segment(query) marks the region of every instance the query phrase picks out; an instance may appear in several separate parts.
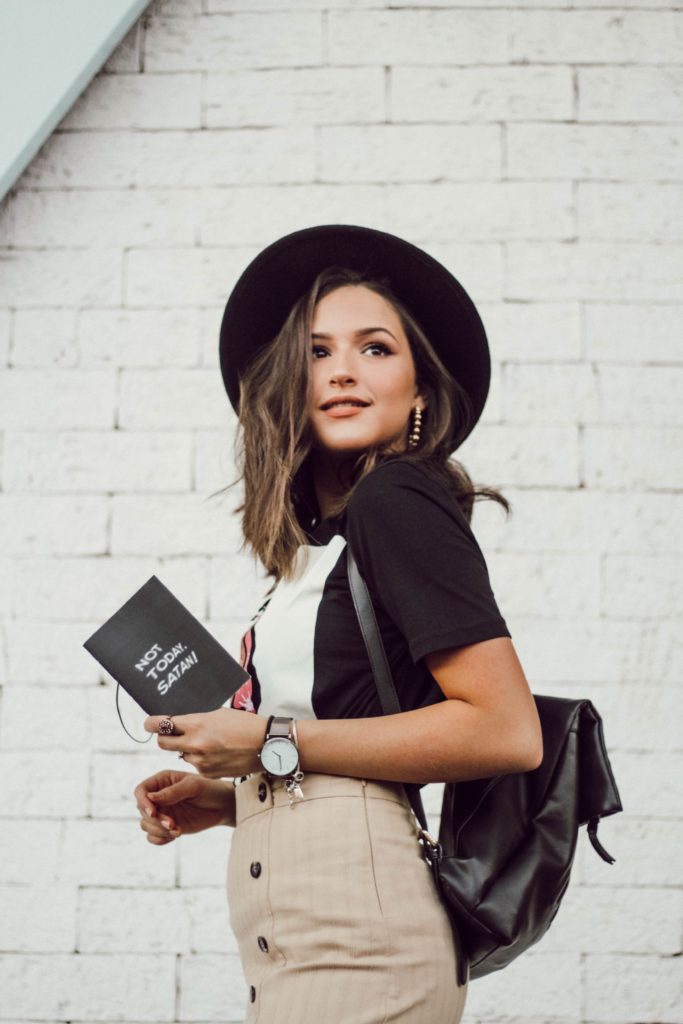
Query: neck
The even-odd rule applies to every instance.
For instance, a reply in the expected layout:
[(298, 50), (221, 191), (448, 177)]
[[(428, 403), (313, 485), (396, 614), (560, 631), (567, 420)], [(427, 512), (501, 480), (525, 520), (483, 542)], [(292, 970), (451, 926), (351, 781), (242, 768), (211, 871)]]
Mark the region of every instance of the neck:
[(311, 466), (316, 496), (322, 519), (326, 518), (331, 512), (334, 502), (345, 495), (351, 486), (351, 471), (356, 460), (354, 456), (342, 455), (338, 457), (330, 457), (329, 453), (323, 453), (314, 450), (311, 454)]

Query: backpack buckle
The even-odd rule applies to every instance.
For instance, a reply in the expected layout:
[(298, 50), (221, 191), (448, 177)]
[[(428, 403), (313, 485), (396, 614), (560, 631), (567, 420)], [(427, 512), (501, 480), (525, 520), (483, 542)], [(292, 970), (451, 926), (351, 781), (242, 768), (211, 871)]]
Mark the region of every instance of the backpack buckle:
[(424, 858), (429, 864), (440, 861), (442, 856), (442, 848), (440, 842), (433, 837), (425, 828), (419, 828), (417, 831), (418, 842), (422, 845)]

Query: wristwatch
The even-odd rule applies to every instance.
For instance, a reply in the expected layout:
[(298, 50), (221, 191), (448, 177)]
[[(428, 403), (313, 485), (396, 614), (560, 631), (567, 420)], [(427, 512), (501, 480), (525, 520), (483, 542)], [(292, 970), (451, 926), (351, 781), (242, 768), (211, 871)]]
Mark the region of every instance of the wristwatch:
[(268, 719), (264, 743), (259, 753), (260, 760), (266, 772), (273, 777), (292, 780), (292, 786), (296, 786), (303, 776), (299, 769), (299, 754), (296, 735), (295, 722), (293, 718), (272, 715)]

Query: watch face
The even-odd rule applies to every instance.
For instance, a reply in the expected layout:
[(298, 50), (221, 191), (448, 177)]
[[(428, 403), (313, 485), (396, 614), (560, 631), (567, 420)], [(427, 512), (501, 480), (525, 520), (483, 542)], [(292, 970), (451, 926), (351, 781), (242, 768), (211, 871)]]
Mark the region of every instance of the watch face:
[(260, 754), (261, 763), (267, 771), (276, 776), (286, 776), (293, 772), (297, 767), (299, 760), (297, 748), (291, 740), (285, 737), (274, 737), (265, 742)]

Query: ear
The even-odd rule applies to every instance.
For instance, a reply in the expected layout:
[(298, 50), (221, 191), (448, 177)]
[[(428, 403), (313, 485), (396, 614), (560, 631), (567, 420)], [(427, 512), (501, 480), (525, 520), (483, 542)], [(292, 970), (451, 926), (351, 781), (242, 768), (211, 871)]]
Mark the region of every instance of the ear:
[(420, 408), (423, 410), (427, 408), (428, 404), (427, 398), (424, 392), (420, 388), (416, 383), (415, 396), (416, 404), (419, 404)]

